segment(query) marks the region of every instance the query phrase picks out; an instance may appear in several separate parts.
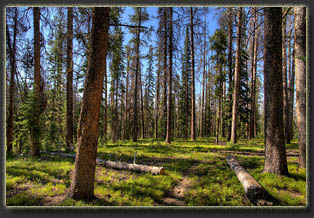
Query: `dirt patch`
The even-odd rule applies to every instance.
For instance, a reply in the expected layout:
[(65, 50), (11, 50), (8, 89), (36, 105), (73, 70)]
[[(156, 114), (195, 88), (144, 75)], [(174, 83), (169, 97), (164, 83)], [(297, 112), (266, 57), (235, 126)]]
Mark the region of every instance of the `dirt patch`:
[(282, 189), (278, 189), (278, 193), (281, 194), (287, 194), (291, 196), (293, 198), (298, 198), (303, 196), (302, 194), (296, 191), (288, 190), (284, 188)]
[(197, 165), (193, 165), (193, 166), (183, 173), (183, 175), (182, 179), (178, 180), (176, 185), (173, 188), (165, 197), (161, 199), (161, 205), (166, 206), (184, 206), (184, 197), (186, 192), (191, 189), (192, 185), (192, 182), (188, 175), (195, 171), (197, 167)]

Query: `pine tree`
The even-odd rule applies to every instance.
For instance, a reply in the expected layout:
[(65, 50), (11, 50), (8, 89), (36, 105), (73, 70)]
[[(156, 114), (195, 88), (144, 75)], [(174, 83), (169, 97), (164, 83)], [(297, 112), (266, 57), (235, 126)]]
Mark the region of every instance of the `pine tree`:
[(179, 136), (184, 138), (185, 140), (189, 137), (188, 133), (190, 132), (191, 107), (191, 66), (192, 68), (191, 61), (191, 49), (189, 41), (189, 35), (190, 37), (189, 29), (189, 25), (188, 27), (187, 25), (186, 30), (184, 45), (184, 53), (182, 54), (181, 63), (182, 63), (181, 70), (181, 81), (179, 89), (178, 110), (178, 128)]
[(264, 30), (265, 28), (264, 43), (265, 48), (264, 51), (264, 103), (265, 109), (264, 113), (265, 125), (265, 154), (264, 171), (270, 173), (281, 175), (288, 175), (287, 161), (283, 125), (283, 102), (282, 63), (282, 34), (281, 30), (282, 24), (281, 18), (282, 18), (281, 7), (268, 7), (264, 9), (265, 17)]
[(83, 100), (81, 109), (78, 133), (78, 148), (75, 161), (75, 167), (68, 197), (78, 200), (92, 200), (94, 197), (94, 187), (96, 163), (96, 159), (98, 138), (98, 131), (99, 115), (104, 75), (105, 59), (107, 54), (107, 50), (109, 22), (109, 8), (101, 7), (97, 7), (93, 9), (91, 41), (91, 48), (89, 68), (86, 77), (84, 88)]

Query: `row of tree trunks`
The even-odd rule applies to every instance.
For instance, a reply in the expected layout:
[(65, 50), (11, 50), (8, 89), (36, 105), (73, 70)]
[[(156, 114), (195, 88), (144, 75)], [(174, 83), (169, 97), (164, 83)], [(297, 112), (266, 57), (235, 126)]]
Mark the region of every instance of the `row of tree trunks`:
[[(129, 170), (137, 172), (153, 173), (151, 174), (156, 175), (163, 175), (165, 172), (165, 168), (161, 167), (152, 166), (139, 164), (134, 164), (136, 163), (130, 164), (125, 162), (117, 161), (107, 161), (100, 159), (96, 158), (96, 164), (99, 165), (103, 166), (120, 170)], [(58, 152), (42, 152), (51, 155), (59, 155), (60, 157), (69, 158), (74, 158), (77, 156), (74, 154), (70, 154)]]

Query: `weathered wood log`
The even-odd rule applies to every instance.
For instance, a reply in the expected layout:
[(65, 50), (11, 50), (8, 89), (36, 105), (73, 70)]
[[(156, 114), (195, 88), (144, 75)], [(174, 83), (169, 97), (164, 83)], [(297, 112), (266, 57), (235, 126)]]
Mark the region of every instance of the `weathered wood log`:
[(265, 189), (244, 169), (235, 159), (233, 156), (229, 156), (226, 158), (230, 167), (235, 173), (238, 179), (242, 185), (245, 191), (245, 194), (250, 201), (254, 204), (257, 205), (259, 201), (265, 201), (267, 193)]
[[(97, 158), (96, 160), (96, 164), (99, 165), (116, 169), (136, 171), (137, 172), (149, 172), (155, 175), (162, 175), (165, 173), (165, 169), (162, 167), (150, 166), (146, 165), (136, 164), (135, 163), (131, 164), (125, 162), (115, 161), (107, 161), (100, 159)], [(58, 155), (62, 157), (66, 157), (75, 158), (75, 154), (68, 154), (60, 152), (44, 152), (47, 154), (54, 155)]]
[(158, 175), (162, 175), (165, 173), (165, 169), (162, 167), (151, 166), (138, 164), (130, 164), (125, 162), (115, 161), (106, 161), (98, 159), (95, 161), (97, 162), (101, 165), (105, 165), (104, 166), (116, 169), (123, 169), (130, 170), (138, 172), (150, 172), (153, 174)]

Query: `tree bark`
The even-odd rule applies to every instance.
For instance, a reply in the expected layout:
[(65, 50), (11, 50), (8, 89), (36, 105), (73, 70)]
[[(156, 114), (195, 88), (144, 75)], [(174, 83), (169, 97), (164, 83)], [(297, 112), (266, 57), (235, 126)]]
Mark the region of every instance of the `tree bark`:
[(307, 90), (306, 81), (306, 18), (305, 20), (306, 14), (306, 7), (296, 7), (294, 12), (295, 20), (295, 64), (296, 86), (296, 104), (297, 124), (299, 132), (298, 142), (299, 144), (299, 168), (306, 168), (306, 94)]
[(191, 140), (196, 140), (196, 129), (195, 125), (196, 121), (195, 104), (195, 76), (194, 51), (194, 34), (193, 13), (193, 7), (190, 7), (190, 15), (191, 41), (191, 61), (192, 67), (191, 80), (192, 78), (191, 90), (192, 94), (191, 95)]
[(238, 108), (239, 94), (239, 90), (240, 66), (240, 53), (241, 47), (240, 49), (241, 39), (241, 34), (242, 16), (242, 7), (240, 7), (238, 11), (238, 16), (237, 37), (237, 41), (236, 60), (235, 67), (234, 86), (233, 100), (232, 115), (231, 143), (236, 143), (237, 141), (237, 124)]
[(265, 151), (264, 172), (280, 175), (288, 175), (288, 172), (286, 154), (283, 125), (283, 105), (282, 60), (282, 24), (281, 17), (282, 15), (280, 7), (264, 8), (265, 17), (264, 22), (265, 35), (264, 38), (264, 97), (264, 116), (265, 128), (264, 132), (265, 136)]
[(67, 84), (66, 88), (67, 108), (66, 115), (67, 113), (66, 121), (67, 125), (66, 134), (66, 149), (68, 150), (72, 150), (73, 148), (73, 69), (72, 52), (73, 44), (72, 40), (73, 34), (73, 17), (72, 8), (68, 6), (67, 27)]
[(34, 7), (33, 10), (34, 33), (34, 90), (35, 88), (34, 97), (34, 108), (32, 132), (32, 140), (31, 155), (34, 156), (39, 156), (40, 154), (40, 138), (39, 140), (40, 134), (40, 110), (41, 112), (40, 105), (40, 79), (41, 81), (40, 74), (40, 8), (38, 7)]
[(173, 13), (173, 9), (171, 6), (169, 9), (169, 33), (169, 60), (168, 79), (168, 93), (167, 120), (167, 124), (166, 143), (171, 143), (172, 137), (172, 94), (172, 49), (173, 27), (172, 19)]
[(93, 9), (91, 43), (91, 58), (84, 86), (84, 91), (80, 116), (78, 134), (78, 148), (75, 163), (75, 167), (68, 196), (76, 200), (92, 200), (94, 197), (94, 186), (98, 135), (98, 128), (100, 107), (105, 68), (105, 61), (107, 54), (108, 31), (109, 27), (109, 7), (97, 7)]
[(8, 24), (6, 24), (6, 34), (8, 46), (8, 51), (10, 59), (10, 76), (9, 97), (10, 95), (9, 104), (9, 114), (7, 122), (7, 154), (11, 153), (13, 148), (13, 143), (14, 135), (13, 137), (14, 125), (14, 110), (15, 104), (14, 106), (15, 96), (15, 83), (16, 63), (16, 39), (17, 37), (18, 11), (16, 7), (14, 9), (15, 14), (14, 15), (13, 39), (12, 45), (11, 43), (11, 39)]

